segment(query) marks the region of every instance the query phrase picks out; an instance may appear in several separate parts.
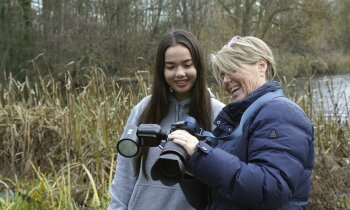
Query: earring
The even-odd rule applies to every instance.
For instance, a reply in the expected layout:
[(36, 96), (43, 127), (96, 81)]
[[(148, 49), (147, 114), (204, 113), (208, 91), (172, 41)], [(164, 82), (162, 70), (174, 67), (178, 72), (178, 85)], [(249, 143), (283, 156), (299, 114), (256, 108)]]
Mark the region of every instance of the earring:
[(170, 94), (171, 93), (175, 92), (173, 91), (175, 90), (171, 87), (169, 87)]

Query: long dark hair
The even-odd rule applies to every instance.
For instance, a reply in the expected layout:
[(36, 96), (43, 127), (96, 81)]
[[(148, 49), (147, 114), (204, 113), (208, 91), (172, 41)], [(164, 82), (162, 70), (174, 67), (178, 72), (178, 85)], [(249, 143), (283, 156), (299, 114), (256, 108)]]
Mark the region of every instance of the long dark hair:
[[(196, 82), (192, 88), (191, 102), (188, 115), (194, 117), (202, 128), (210, 131), (212, 122), (211, 115), (210, 95), (207, 88), (205, 64), (202, 50), (196, 37), (191, 33), (185, 30), (179, 29), (175, 29), (167, 32), (163, 37), (158, 46), (153, 75), (153, 80), (151, 97), (150, 101), (140, 116), (138, 123), (150, 123), (159, 124), (164, 117), (169, 113), (169, 93), (170, 95), (169, 86), (166, 81), (164, 76), (165, 62), (165, 51), (171, 46), (177, 44), (181, 44), (189, 50), (197, 72)], [(135, 160), (134, 168), (136, 176), (139, 172), (142, 158), (142, 171), (147, 178), (145, 167), (148, 152), (148, 148), (142, 148), (141, 153)]]

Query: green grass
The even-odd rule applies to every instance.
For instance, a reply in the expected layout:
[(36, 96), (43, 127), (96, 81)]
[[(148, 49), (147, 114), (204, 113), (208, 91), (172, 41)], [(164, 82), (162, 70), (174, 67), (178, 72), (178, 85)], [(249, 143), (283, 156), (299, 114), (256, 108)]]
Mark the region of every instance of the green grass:
[[(110, 198), (108, 190), (114, 175), (116, 144), (131, 110), (136, 103), (149, 93), (150, 81), (150, 76), (148, 72), (135, 72), (136, 81), (111, 78), (105, 75), (103, 70), (92, 67), (86, 71), (84, 78), (79, 78), (85, 85), (75, 87), (76, 80), (67, 73), (63, 82), (47, 76), (40, 75), (33, 81), (18, 82), (8, 74), (6, 82), (2, 85), (0, 102), (0, 134), (2, 138), (0, 142), (0, 162), (4, 164), (0, 168), (0, 209), (106, 209)], [(305, 93), (299, 94), (286, 92), (293, 100), (300, 104), (312, 120), (315, 128), (316, 162), (312, 180), (312, 189), (310, 197), (310, 209), (345, 209), (350, 207), (350, 195), (349, 132), (349, 124), (340, 119), (336, 113), (331, 117), (327, 116), (322, 112), (317, 112), (312, 101), (312, 92), (307, 81), (304, 87)], [(230, 99), (215, 84), (211, 84), (214, 95), (221, 100), (228, 103)], [(282, 78), (282, 82), (285, 87), (293, 86), (295, 82)]]

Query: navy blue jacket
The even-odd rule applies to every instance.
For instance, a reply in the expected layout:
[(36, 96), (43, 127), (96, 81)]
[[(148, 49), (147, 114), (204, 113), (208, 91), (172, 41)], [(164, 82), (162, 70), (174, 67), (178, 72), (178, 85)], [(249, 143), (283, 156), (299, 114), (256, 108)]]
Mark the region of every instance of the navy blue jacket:
[[(217, 139), (210, 141), (201, 141), (197, 146), (197, 150), (190, 158), (188, 164), (189, 170), (198, 178), (211, 188), (210, 203), (207, 209), (237, 210), (250, 209), (274, 209), (287, 210), (306, 209), (308, 197), (310, 190), (310, 180), (314, 159), (314, 147), (313, 142), (314, 136), (312, 123), (299, 106), (285, 97), (277, 97), (263, 104), (243, 128), (243, 134), (236, 139), (223, 140)], [(217, 128), (212, 132), (216, 136), (228, 136), (238, 125), (242, 115), (249, 105), (262, 95), (282, 88), (278, 82), (273, 81), (265, 84), (243, 100), (229, 104), (221, 111), (215, 121)]]

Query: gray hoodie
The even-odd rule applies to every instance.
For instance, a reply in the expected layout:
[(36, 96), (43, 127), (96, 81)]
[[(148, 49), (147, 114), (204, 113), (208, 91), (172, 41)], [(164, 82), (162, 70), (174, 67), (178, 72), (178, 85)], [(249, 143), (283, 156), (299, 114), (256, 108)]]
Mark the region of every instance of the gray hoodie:
[[(164, 210), (168, 209), (171, 210), (178, 209), (185, 210), (196, 209), (189, 204), (188, 199), (196, 194), (196, 185), (198, 181), (193, 182), (189, 181), (176, 184), (171, 186), (167, 186), (163, 184), (158, 180), (156, 181), (151, 179), (151, 169), (161, 152), (161, 147), (150, 147), (146, 163), (146, 171), (148, 176), (147, 180), (140, 169), (138, 177), (134, 177), (133, 162), (132, 158), (126, 158), (118, 154), (116, 168), (116, 173), (110, 188), (111, 201), (107, 210), (124, 210), (128, 209), (133, 210)], [(191, 99), (186, 99), (178, 102), (173, 96), (170, 101), (169, 113), (160, 123), (161, 128), (167, 133), (170, 131), (170, 127), (172, 123), (184, 120), (187, 115)], [(140, 101), (132, 110), (125, 127), (129, 125), (138, 125), (138, 119), (150, 99), (149, 95)], [(211, 119), (214, 120), (217, 115), (225, 105), (219, 101), (211, 97), (212, 114)]]

